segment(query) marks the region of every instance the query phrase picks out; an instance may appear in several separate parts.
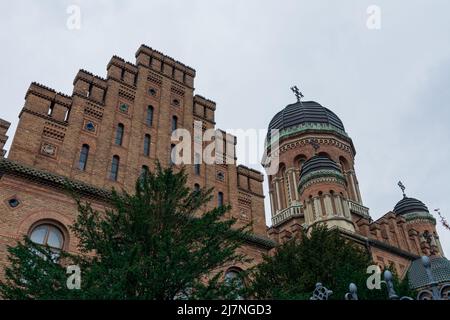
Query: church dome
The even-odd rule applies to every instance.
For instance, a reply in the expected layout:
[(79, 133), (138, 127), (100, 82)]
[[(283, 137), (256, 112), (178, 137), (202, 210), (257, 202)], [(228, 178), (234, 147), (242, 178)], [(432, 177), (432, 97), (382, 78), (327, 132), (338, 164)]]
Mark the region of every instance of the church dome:
[(340, 131), (345, 132), (344, 125), (337, 115), (330, 110), (313, 101), (307, 101), (303, 102), (298, 102), (287, 106), (273, 117), (269, 124), (269, 130), (276, 129), (282, 130), (304, 124), (321, 124), (328, 125), (339, 130)]
[(337, 177), (343, 178), (342, 172), (339, 165), (335, 162), (327, 157), (322, 155), (316, 155), (305, 161), (301, 169), (300, 176), (300, 184), (302, 184), (308, 180), (309, 180), (309, 177), (328, 176), (332, 175)]
[(393, 210), (397, 215), (401, 215), (414, 212), (416, 213), (421, 212), (429, 213), (429, 211), (427, 207), (424, 203), (417, 199), (404, 196), (404, 198), (398, 202), (395, 206)]

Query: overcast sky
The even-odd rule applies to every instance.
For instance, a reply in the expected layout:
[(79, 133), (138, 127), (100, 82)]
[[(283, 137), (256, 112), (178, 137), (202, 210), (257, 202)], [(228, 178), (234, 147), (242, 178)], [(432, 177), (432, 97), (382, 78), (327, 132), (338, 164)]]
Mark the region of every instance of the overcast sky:
[[(406, 186), (407, 195), (421, 200), (432, 210), (438, 207), (450, 221), (450, 90), (450, 40), (450, 1), (394, 1), (390, 0), (320, 1), (232, 1), (185, 1), (91, 1), (84, 0), (60, 1), (14, 1), (0, 2), (1, 29), (0, 38), (0, 91), (2, 98), (0, 117), (13, 122), (9, 135), (13, 135), (26, 90), (33, 80), (71, 95), (74, 75), (82, 68), (104, 77), (109, 59), (113, 54), (134, 62), (134, 54), (142, 42), (196, 69), (195, 91), (217, 102), (216, 120), (219, 129), (265, 128), (273, 115), (295, 99), (289, 88), (296, 83), (308, 100), (314, 100), (331, 109), (341, 118), (356, 147), (356, 170), (364, 203), (375, 220), (390, 210), (402, 196), (396, 182), (401, 179)], [(81, 29), (70, 30), (67, 25), (69, 5), (78, 5), (81, 11)], [(367, 25), (369, 5), (377, 5), (381, 11), (379, 29), (370, 29)], [(450, 257), (450, 233), (438, 221), (438, 230), (446, 255)], [(266, 216), (270, 215), (270, 206), (266, 201)], [(377, 27), (378, 20), (371, 20), (371, 27)], [(261, 169), (256, 163), (251, 166)]]

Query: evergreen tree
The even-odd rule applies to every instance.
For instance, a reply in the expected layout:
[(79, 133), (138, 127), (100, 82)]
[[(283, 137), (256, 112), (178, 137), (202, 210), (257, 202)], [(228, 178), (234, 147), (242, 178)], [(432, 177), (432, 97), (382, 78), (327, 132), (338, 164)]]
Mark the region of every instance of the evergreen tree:
[[(71, 229), (79, 240), (79, 254), (60, 253), (57, 263), (52, 248), (39, 246), (27, 239), (9, 248), (9, 266), (5, 269), (6, 281), (0, 283), (0, 296), (7, 299), (156, 299), (160, 300), (181, 299), (207, 299), (234, 298), (239, 294), (232, 284), (224, 282), (222, 272), (214, 272), (230, 263), (246, 262), (245, 258), (236, 252), (246, 234), (244, 228), (233, 228), (235, 220), (223, 219), (230, 206), (222, 206), (200, 214), (212, 197), (212, 190), (191, 191), (186, 185), (187, 177), (185, 171), (175, 172), (170, 168), (164, 169), (157, 163), (155, 174), (150, 172), (138, 180), (133, 194), (112, 192), (111, 208), (101, 212), (94, 210), (90, 204), (77, 199), (79, 215)], [(66, 265), (78, 265), (81, 270), (81, 290), (68, 290), (67, 285)]]
[[(354, 282), (357, 286), (359, 299), (387, 299), (388, 295), (384, 283), (380, 289), (369, 290), (365, 282), (370, 274), (366, 273), (368, 266), (373, 264), (369, 255), (365, 250), (342, 237), (336, 229), (330, 230), (323, 226), (314, 228), (309, 236), (303, 234), (300, 239), (294, 239), (279, 247), (273, 256), (265, 256), (264, 261), (250, 272), (251, 283), (248, 289), (248, 294), (260, 299), (310, 299), (315, 286), (319, 282), (333, 292), (329, 299), (344, 299), (345, 294), (349, 291), (349, 284)], [(403, 280), (403, 286), (399, 286), (399, 281), (394, 272), (394, 284), (399, 294), (409, 294), (408, 287)]]

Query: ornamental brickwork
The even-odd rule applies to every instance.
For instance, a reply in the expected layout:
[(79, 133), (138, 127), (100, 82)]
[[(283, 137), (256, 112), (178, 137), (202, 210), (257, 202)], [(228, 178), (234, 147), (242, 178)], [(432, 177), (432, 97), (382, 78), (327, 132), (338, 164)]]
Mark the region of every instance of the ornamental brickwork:
[[(111, 188), (122, 189), (132, 192), (136, 181), (144, 169), (152, 170), (157, 159), (164, 166), (170, 165), (170, 156), (172, 147), (171, 134), (174, 127), (187, 129), (194, 137), (194, 126), (200, 124), (200, 130), (215, 129), (216, 102), (194, 93), (195, 70), (143, 44), (137, 51), (135, 64), (114, 55), (107, 65), (107, 73), (105, 79), (82, 69), (74, 77), (72, 94), (67, 95), (37, 83), (32, 83), (25, 95), (25, 101), (7, 159), (0, 159), (0, 265), (6, 264), (6, 245), (12, 245), (40, 225), (51, 225), (60, 230), (63, 237), (63, 250), (76, 251), (77, 240), (68, 228), (77, 216), (76, 204), (62, 189), (67, 178), (77, 190), (100, 210), (108, 205), (108, 192)], [(201, 164), (195, 166), (193, 153), (191, 164), (185, 165), (189, 175), (188, 184), (192, 187), (214, 188), (214, 197), (205, 209), (210, 209), (218, 205), (218, 201), (230, 204), (232, 208), (227, 217), (235, 217), (239, 226), (250, 224), (254, 235), (248, 239), (243, 250), (257, 263), (274, 244), (267, 236), (264, 212), (263, 175), (257, 171), (234, 163)], [(228, 149), (234, 149), (237, 142), (235, 137), (221, 130), (223, 142)], [(9, 122), (0, 120), (0, 151), (4, 147)], [(232, 266), (245, 269), (249, 266)]]

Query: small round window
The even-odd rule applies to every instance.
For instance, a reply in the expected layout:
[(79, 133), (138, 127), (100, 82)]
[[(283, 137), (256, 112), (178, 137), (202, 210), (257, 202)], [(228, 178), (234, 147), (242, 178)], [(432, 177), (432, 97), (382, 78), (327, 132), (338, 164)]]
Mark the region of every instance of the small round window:
[(119, 108), (119, 110), (123, 113), (127, 113), (129, 108), (129, 107), (128, 105), (124, 103), (125, 104), (121, 104)]
[(20, 201), (16, 198), (13, 198), (9, 200), (8, 203), (10, 207), (15, 208), (19, 206), (20, 205)]
[(85, 126), (86, 130), (93, 132), (91, 131), (95, 131), (95, 126), (92, 122), (88, 122), (88, 124), (87, 122)]
[(150, 88), (149, 91), (149, 93), (151, 96), (155, 96), (157, 92), (156, 89), (152, 88)]

